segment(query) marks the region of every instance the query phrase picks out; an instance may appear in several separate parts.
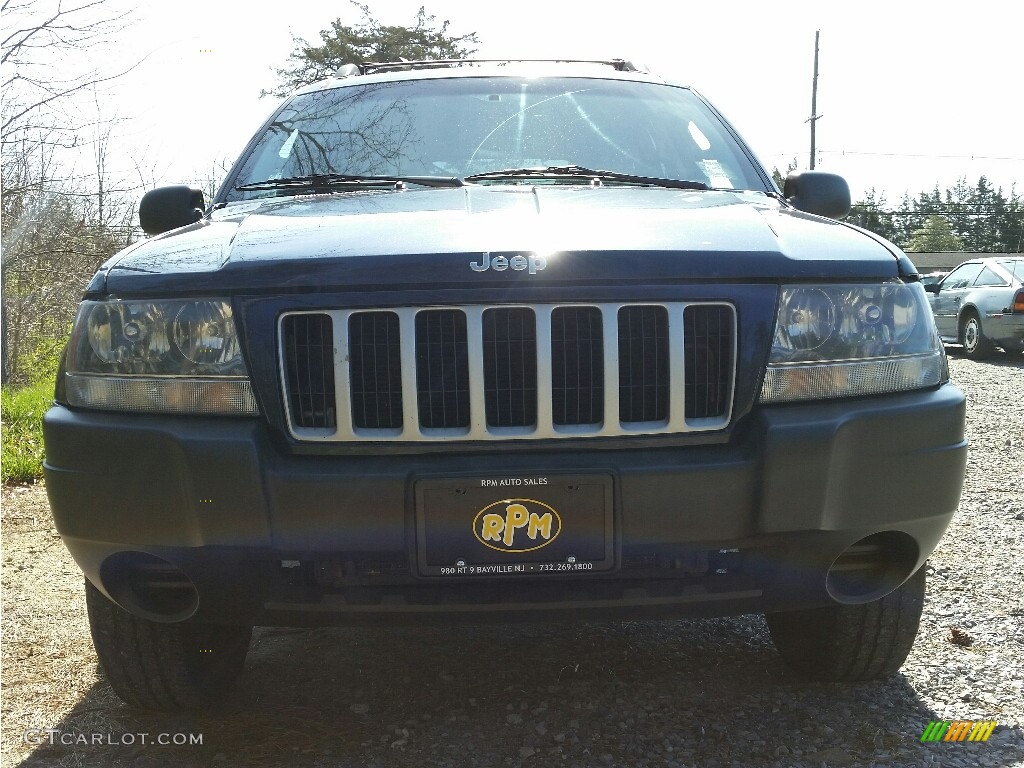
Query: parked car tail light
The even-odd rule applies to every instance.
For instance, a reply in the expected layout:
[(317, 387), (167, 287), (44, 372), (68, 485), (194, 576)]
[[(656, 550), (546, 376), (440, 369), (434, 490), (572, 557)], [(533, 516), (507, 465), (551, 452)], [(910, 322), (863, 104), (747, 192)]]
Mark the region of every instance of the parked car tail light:
[(1019, 289), (1014, 296), (1012, 308), (1012, 312), (1017, 313), (1024, 313), (1024, 289)]
[(165, 301), (87, 301), (82, 304), (73, 330), (61, 386), (69, 405), (131, 411), (254, 415), (258, 412), (235, 327), (230, 303), (221, 299)]
[(773, 344), (761, 394), (761, 402), (781, 402), (866, 395), (934, 386), (948, 379), (945, 357), (924, 292), (919, 284), (886, 283), (869, 285), (795, 285), (782, 287)]

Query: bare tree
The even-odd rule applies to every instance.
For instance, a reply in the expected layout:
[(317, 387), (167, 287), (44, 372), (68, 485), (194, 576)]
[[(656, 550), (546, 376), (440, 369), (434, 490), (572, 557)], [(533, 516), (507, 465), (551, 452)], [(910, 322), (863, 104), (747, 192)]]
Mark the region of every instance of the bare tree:
[(221, 158), (211, 162), (207, 171), (199, 178), (187, 182), (194, 188), (200, 189), (204, 192), (205, 200), (209, 203), (215, 196), (233, 164), (233, 159), (226, 157)]
[[(124, 221), (124, 204), (115, 195), (123, 186), (107, 184), (106, 158), (110, 139), (110, 126), (80, 110), (76, 96), (121, 76), (133, 67), (109, 73), (88, 64), (90, 49), (109, 43), (126, 25), (126, 14), (109, 10), (103, 0), (1, 0), (0, 5), (0, 153), (3, 159), (0, 186), (0, 230), (2, 234), (2, 333), (0, 379), (4, 385), (26, 383), (34, 356), (53, 356), (66, 334), (86, 280), (100, 263), (123, 244), (113, 225)], [(94, 134), (95, 190), (70, 177), (57, 156), (61, 149), (78, 147), (90, 130)]]
[(54, 3), (43, 3), (36, 0), (3, 0), (0, 11), (4, 19), (0, 44), (0, 64), (4, 69), (0, 84), (3, 100), (3, 111), (0, 132), (6, 139), (18, 129), (29, 130), (54, 126), (52, 118), (74, 94), (121, 76), (134, 67), (116, 72), (104, 72), (95, 67), (76, 72), (73, 77), (65, 78), (53, 75), (54, 64), (70, 52), (80, 52), (107, 42), (123, 28), (128, 13), (103, 14), (104, 0), (90, 0), (68, 6), (61, 0)]

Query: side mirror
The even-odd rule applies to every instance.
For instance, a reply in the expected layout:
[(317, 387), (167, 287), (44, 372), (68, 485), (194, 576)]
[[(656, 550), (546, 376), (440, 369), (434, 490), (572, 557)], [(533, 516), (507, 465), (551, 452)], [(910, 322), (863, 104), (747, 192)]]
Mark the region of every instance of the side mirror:
[(835, 174), (817, 171), (805, 171), (788, 174), (784, 184), (784, 195), (791, 204), (799, 210), (810, 213), (837, 219), (846, 217), (851, 208), (851, 196), (849, 187), (845, 179)]
[(941, 283), (935, 282), (924, 286), (924, 290), (928, 293), (939, 294), (940, 288)]
[(140, 224), (147, 235), (155, 235), (199, 221), (202, 217), (206, 206), (203, 192), (184, 185), (177, 185), (154, 189), (146, 193), (140, 201), (139, 210)]

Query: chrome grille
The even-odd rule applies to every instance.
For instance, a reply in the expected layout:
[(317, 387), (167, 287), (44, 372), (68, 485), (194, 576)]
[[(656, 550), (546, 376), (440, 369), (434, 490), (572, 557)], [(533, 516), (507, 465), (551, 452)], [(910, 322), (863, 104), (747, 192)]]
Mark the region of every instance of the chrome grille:
[(425, 441), (526, 439), (677, 433), (723, 429), (730, 421), (734, 385), (737, 335), (734, 308), (726, 303), (617, 304), (421, 307), (288, 313), (281, 318), (279, 330), (282, 387), (290, 432), (301, 441)]

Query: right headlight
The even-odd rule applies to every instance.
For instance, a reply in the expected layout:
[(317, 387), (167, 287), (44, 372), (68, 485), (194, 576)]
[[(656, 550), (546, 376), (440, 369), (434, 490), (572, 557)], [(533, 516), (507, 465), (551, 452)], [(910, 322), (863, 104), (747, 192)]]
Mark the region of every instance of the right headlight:
[(784, 402), (813, 399), (826, 399), (901, 391), (934, 386), (948, 379), (944, 351), (935, 329), (932, 313), (921, 285), (895, 282), (869, 285), (794, 285), (782, 287), (771, 352), (760, 398), (762, 402)]

